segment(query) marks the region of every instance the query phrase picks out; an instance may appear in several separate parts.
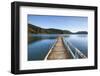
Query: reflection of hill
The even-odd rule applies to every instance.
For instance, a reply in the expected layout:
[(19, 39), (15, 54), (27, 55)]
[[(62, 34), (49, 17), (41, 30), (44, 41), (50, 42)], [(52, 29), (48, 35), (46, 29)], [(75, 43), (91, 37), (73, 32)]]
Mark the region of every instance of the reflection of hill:
[(28, 24), (28, 33), (39, 34), (69, 34), (73, 33), (67, 30), (53, 29), (55, 28), (46, 29), (39, 27), (36, 26), (31, 24)]
[(76, 36), (81, 37), (85, 37), (83, 38), (87, 37), (87, 34), (80, 34), (79, 36), (79, 34)]
[(30, 43), (34, 41), (34, 42), (42, 39), (41, 37), (34, 37), (30, 35), (28, 37), (28, 43)]
[(43, 35), (38, 34), (40, 35), (34, 34), (35, 35), (31, 34), (28, 34), (28, 41), (29, 45), (30, 43), (42, 40), (47, 39), (56, 39), (57, 37), (58, 36), (53, 36), (49, 34), (50, 35), (45, 35), (41, 34)]

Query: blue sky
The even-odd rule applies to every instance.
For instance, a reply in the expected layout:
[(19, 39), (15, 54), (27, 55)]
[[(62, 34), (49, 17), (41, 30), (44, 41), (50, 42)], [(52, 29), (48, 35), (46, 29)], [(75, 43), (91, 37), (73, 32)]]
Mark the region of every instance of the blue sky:
[(57, 29), (68, 30), (72, 32), (83, 31), (87, 31), (88, 29), (88, 17), (73, 16), (52, 16), (48, 15), (50, 16), (44, 15), (28, 15), (28, 23), (38, 26), (44, 28), (56, 28)]

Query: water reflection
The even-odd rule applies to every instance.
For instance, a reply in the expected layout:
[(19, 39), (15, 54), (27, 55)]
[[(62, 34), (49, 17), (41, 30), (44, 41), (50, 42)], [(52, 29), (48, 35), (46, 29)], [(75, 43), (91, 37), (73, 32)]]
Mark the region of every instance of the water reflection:
[(36, 60), (43, 60), (52, 46), (56, 40), (57, 37), (59, 36), (63, 36), (64, 38), (65, 39), (70, 42), (83, 53), (87, 56), (88, 54), (88, 46), (87, 39), (88, 41), (87, 36), (87, 34), (31, 34), (33, 35), (29, 35), (28, 38), (28, 59), (29, 61)]
[(88, 44), (87, 39), (88, 41), (87, 34), (80, 34), (82, 35), (78, 34), (80, 35), (70, 35), (69, 39), (68, 37), (65, 37), (65, 39), (71, 43), (71, 44), (77, 48), (84, 54), (87, 56), (88, 54), (88, 50), (87, 52), (88, 48)]

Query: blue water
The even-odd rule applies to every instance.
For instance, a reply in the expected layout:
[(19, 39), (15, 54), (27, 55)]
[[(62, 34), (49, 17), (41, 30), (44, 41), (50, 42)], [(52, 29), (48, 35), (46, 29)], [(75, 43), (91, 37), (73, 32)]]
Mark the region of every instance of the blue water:
[[(38, 40), (34, 40), (30, 43), (28, 43), (28, 59), (29, 61), (36, 60), (44, 60), (45, 57), (49, 51), (49, 50), (52, 46), (56, 40), (57, 36), (60, 36), (56, 34), (51, 34), (53, 35), (49, 34), (33, 34), (32, 37), (34, 38), (38, 37), (36, 38), (41, 38)], [(72, 44), (73, 44), (73, 46), (77, 48), (83, 53), (87, 56), (88, 52), (88, 47), (87, 38), (87, 34), (76, 34), (68, 35), (65, 34), (61, 35), (65, 37), (63, 38), (68, 41)]]
[(55, 39), (56, 37), (55, 36), (43, 35), (33, 35), (33, 38), (36, 37), (34, 38), (38, 37), (36, 38), (41, 37), (41, 39), (36, 41), (34, 41), (29, 44), (28, 45), (28, 59), (29, 61), (34, 60), (43, 60), (47, 54), (49, 50), (52, 46), (56, 40)]
[(88, 41), (87, 34), (77, 34), (75, 35), (69, 35), (69, 37), (65, 37), (65, 40), (69, 41), (74, 47), (78, 48), (81, 52), (87, 56), (88, 54), (88, 43), (87, 39)]

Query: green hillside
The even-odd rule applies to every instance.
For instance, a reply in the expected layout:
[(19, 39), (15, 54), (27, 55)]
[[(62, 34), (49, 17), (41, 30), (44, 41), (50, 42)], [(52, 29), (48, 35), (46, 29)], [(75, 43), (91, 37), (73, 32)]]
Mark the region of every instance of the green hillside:
[(69, 34), (73, 33), (67, 30), (63, 30), (51, 28), (47, 29), (42, 28), (31, 24), (28, 24), (28, 33), (39, 34)]

